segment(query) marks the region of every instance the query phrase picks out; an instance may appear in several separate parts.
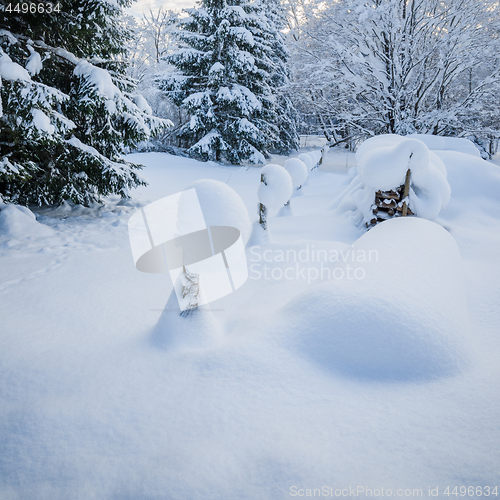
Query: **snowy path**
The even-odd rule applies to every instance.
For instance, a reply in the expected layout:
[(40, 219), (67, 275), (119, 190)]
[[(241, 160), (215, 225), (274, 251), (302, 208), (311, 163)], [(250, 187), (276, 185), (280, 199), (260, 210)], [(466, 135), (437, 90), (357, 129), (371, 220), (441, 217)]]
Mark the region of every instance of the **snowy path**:
[[(500, 245), (499, 174), (489, 170), (466, 177), (467, 160), (446, 152), (442, 159), (458, 168), (449, 177), (455, 197), (438, 221), (456, 240), (463, 260), (473, 335), (468, 367), (452, 376), (401, 381), (352, 377), (346, 372), (329, 370), (286, 343), (287, 331), (311, 336), (314, 328), (303, 324), (314, 304), (306, 301), (323, 286), (303, 279), (250, 279), (239, 291), (213, 304), (214, 313), (224, 332), (224, 343), (207, 351), (175, 352), (157, 346), (152, 334), (172, 289), (166, 276), (138, 273), (133, 266), (125, 221), (135, 208), (181, 190), (199, 177), (225, 181), (241, 195), (252, 217), (257, 218), (256, 192), (259, 181), (259, 168), (225, 167), (155, 153), (130, 156), (149, 166), (143, 171), (151, 186), (138, 189), (125, 205), (112, 198), (104, 209), (40, 211), (39, 221), (55, 230), (51, 236), (30, 239), (0, 237), (0, 499), (46, 500), (88, 499), (147, 500), (157, 499), (274, 500), (290, 497), (294, 489), (341, 489), (359, 487), (377, 489), (421, 489), (427, 499), (429, 487), (438, 488), (441, 499), (446, 486), (500, 486), (500, 438), (500, 307), (498, 249)], [(351, 226), (348, 219), (335, 218), (325, 209), (349, 182), (346, 173), (317, 171), (302, 195), (291, 200), (295, 216), (269, 219), (274, 243), (247, 254), (250, 266), (265, 251), (320, 249), (347, 252), (364, 231)], [(382, 302), (394, 300), (394, 312), (407, 283), (398, 290), (381, 290)], [(332, 287), (342, 295), (362, 296), (363, 291), (344, 287), (344, 281)], [(327, 316), (337, 307), (334, 301), (318, 312)], [(296, 299), (305, 301), (291, 312), (287, 304)], [(412, 271), (416, 281), (427, 272), (421, 267)], [(273, 262), (274, 268), (286, 268), (288, 262)]]

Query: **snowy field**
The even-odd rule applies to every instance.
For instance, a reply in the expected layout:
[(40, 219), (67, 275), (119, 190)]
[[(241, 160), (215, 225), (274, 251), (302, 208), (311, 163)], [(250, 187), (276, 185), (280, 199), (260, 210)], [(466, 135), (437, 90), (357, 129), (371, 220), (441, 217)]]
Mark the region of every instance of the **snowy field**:
[(249, 279), (238, 291), (212, 304), (211, 331), (197, 332), (208, 337), (217, 333), (218, 341), (206, 349), (194, 343), (171, 349), (168, 341), (178, 323), (178, 312), (164, 308), (173, 289), (167, 275), (141, 273), (134, 268), (126, 224), (134, 210), (207, 177), (227, 183), (242, 197), (252, 220), (256, 220), (260, 168), (226, 167), (158, 153), (132, 154), (127, 159), (146, 165), (143, 174), (150, 186), (136, 189), (127, 203), (111, 197), (103, 207), (36, 209), (37, 219), (14, 208), (0, 211), (0, 499), (5, 500), (164, 500), (273, 500), (305, 495), (340, 498), (381, 496), (430, 498), (429, 489), (446, 499), (446, 487), (500, 488), (500, 263), (500, 166), (460, 152), (437, 152), (447, 167), (452, 199), (435, 222), (414, 218), (386, 221), (368, 232), (354, 225), (349, 215), (336, 209), (334, 201), (350, 184), (354, 155), (332, 153), (291, 202), (293, 216), (269, 218), (270, 244), (247, 248)]

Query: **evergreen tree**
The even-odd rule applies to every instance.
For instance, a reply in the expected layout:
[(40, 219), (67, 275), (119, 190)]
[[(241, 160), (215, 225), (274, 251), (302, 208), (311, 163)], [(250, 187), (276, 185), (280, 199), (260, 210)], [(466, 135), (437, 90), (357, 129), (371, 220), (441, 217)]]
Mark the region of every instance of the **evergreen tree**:
[(293, 150), (299, 150), (299, 143), (298, 124), (300, 119), (299, 115), (286, 91), (287, 86), (291, 77), (291, 73), (288, 65), (288, 61), (290, 56), (282, 33), (286, 26), (286, 15), (283, 6), (279, 0), (262, 0), (266, 10), (268, 18), (272, 23), (274, 30), (274, 37), (272, 57), (275, 67), (272, 77), (272, 88), (276, 89), (278, 94), (278, 108), (277, 123), (279, 131), (279, 141), (272, 151), (277, 153), (287, 155)]
[[(179, 36), (181, 43), (180, 49), (165, 59), (178, 70), (160, 81), (160, 85), (174, 103), (187, 111), (190, 120), (178, 127), (177, 132), (181, 145), (188, 148), (189, 153), (205, 160), (225, 160), (236, 164), (246, 161), (263, 164), (268, 151), (274, 150), (284, 152), (297, 147), (298, 139), (294, 124), (295, 115), (291, 102), (282, 95), (281, 88), (287, 81), (286, 50), (270, 8), (261, 2), (240, 3), (236, 0), (203, 0), (200, 8), (187, 10), (190, 17), (180, 20), (181, 30)], [(290, 106), (286, 115), (284, 110), (285, 106)]]
[(124, 48), (129, 33), (119, 23), (122, 7), (130, 5), (130, 0), (118, 0), (114, 3), (103, 0), (63, 0), (51, 7), (45, 2), (31, 2), (27, 13), (16, 12), (16, 3), (5, 6), (0, 14), (0, 93), (3, 113), (0, 117), (0, 194), (5, 200), (25, 204), (51, 204), (69, 200), (86, 205), (114, 192), (126, 197), (130, 189), (144, 183), (137, 174), (138, 167), (119, 158), (128, 149), (169, 123), (153, 117), (144, 99), (132, 94), (133, 84), (126, 76), (127, 67)]

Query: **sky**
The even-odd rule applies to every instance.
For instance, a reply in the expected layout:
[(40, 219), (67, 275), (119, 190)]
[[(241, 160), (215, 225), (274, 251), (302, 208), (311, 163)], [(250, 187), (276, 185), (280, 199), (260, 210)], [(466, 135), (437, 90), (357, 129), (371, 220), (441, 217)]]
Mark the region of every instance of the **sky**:
[(185, 8), (195, 7), (196, 0), (137, 0), (127, 12), (133, 15), (141, 17), (143, 12), (149, 12), (150, 7), (154, 10), (158, 9), (162, 5), (167, 9), (178, 11), (180, 11)]

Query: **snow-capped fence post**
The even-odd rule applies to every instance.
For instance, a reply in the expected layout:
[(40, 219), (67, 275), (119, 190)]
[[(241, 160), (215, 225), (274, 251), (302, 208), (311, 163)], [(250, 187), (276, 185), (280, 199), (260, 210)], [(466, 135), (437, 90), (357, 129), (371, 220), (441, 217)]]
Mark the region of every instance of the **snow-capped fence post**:
[(293, 183), (293, 187), (297, 190), (296, 191), (300, 190), (307, 179), (309, 171), (310, 170), (307, 165), (302, 159), (297, 158), (293, 158), (286, 161), (284, 167), (286, 171), (290, 174)]
[(410, 182), (411, 176), (411, 169), (408, 169), (406, 175), (404, 191), (403, 199), (404, 199), (402, 210), (402, 216), (405, 217), (407, 216), (408, 208), (407, 204), (407, 200), (409, 195)]
[(261, 170), (261, 180), (258, 191), (259, 207), (259, 221), (255, 221), (252, 239), (257, 245), (262, 241), (269, 241), (269, 237), (267, 220), (269, 214), (269, 210), (275, 211), (284, 206), (286, 202), (290, 199), (293, 187), (292, 179), (289, 173), (282, 166), (274, 164), (268, 164)]
[(259, 218), (259, 222), (263, 229), (267, 231), (267, 215), (268, 211), (266, 207), (261, 203), (260, 202)]
[[(268, 210), (266, 206), (261, 202), (259, 204), (259, 223), (265, 232), (266, 229), (267, 231), (267, 218)], [(265, 176), (264, 174), (261, 174), (261, 184), (267, 185), (266, 181)]]
[(326, 146), (325, 146), (321, 149), (320, 154), (321, 152), (320, 158), (315, 168), (319, 168), (320, 165), (321, 167), (323, 160), (323, 154), (324, 156)]
[(194, 310), (198, 308), (199, 300), (200, 287), (199, 286), (199, 275), (190, 272), (186, 270), (184, 265), (181, 277), (182, 289), (182, 298), (187, 300), (187, 306), (181, 311), (181, 316), (186, 317), (190, 315)]
[(267, 217), (268, 211), (266, 207), (266, 206), (261, 203), (259, 205), (259, 223), (264, 231), (267, 230)]

